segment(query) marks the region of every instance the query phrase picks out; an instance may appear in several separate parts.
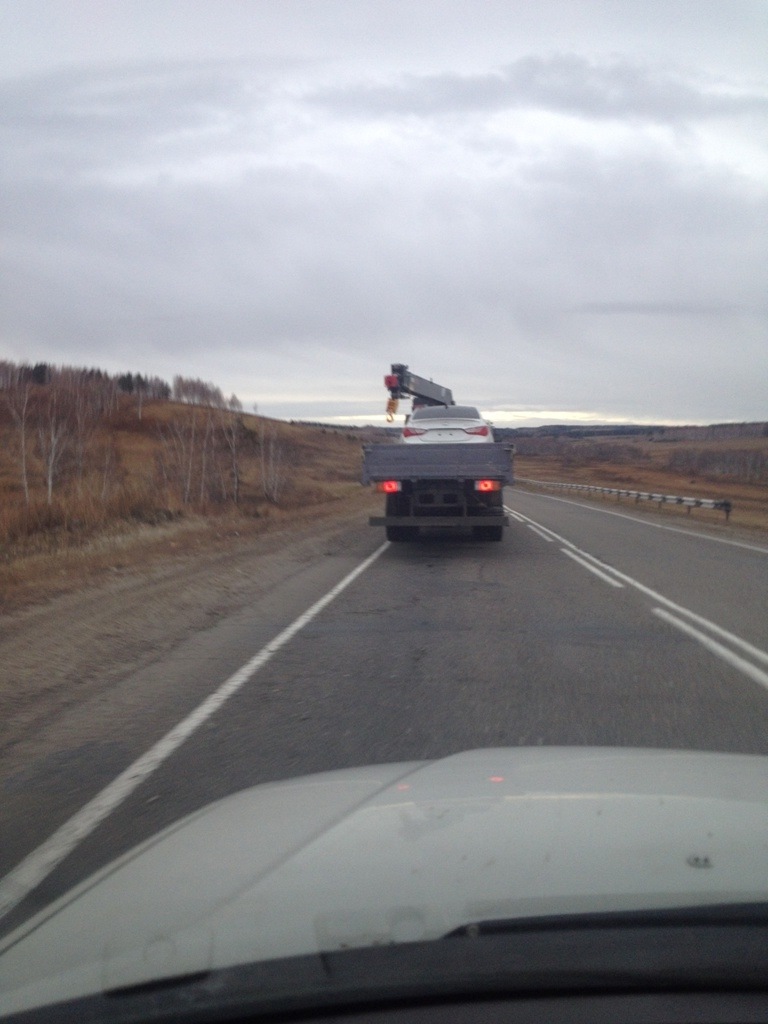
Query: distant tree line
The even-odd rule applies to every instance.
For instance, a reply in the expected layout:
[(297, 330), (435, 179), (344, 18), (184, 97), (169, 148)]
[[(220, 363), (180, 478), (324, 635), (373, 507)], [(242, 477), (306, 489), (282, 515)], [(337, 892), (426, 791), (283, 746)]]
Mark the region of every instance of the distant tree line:
[(523, 439), (539, 440), (550, 438), (559, 438), (567, 440), (576, 440), (596, 438), (635, 437), (657, 442), (700, 441), (725, 440), (768, 437), (768, 421), (716, 424), (700, 426), (674, 426), (621, 424), (588, 426), (561, 424), (522, 428), (494, 427), (494, 433), (498, 440), (509, 440), (517, 442)]
[(666, 428), (631, 425), (604, 425), (586, 426), (562, 424), (555, 424), (536, 427), (520, 427), (516, 428), (502, 427), (494, 427), (494, 434), (498, 440), (511, 440), (515, 441), (525, 438), (541, 439), (548, 438), (578, 439), (598, 437), (631, 437), (642, 436), (649, 437), (655, 432), (661, 432)]
[(169, 399), (171, 395), (171, 387), (165, 381), (158, 377), (129, 373), (112, 375), (100, 369), (53, 365), (48, 363), (18, 364), (0, 359), (0, 391), (6, 391), (29, 385), (36, 385), (41, 387), (54, 386), (65, 381), (69, 383), (75, 382), (79, 385), (101, 390), (105, 396), (117, 393), (141, 393), (148, 399)]
[(203, 381), (199, 379), (185, 378), (181, 376), (175, 376), (173, 380), (172, 398), (176, 401), (196, 405), (216, 407), (220, 407), (226, 403), (222, 391), (212, 383)]

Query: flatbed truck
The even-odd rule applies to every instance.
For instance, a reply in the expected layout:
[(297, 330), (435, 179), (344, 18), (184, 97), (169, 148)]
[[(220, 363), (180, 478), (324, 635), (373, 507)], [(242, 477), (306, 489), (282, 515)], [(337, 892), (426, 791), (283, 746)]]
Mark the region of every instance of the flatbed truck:
[[(385, 527), (387, 539), (397, 541), (416, 540), (422, 530), (469, 530), (475, 538), (490, 541), (501, 541), (508, 521), (503, 504), (503, 487), (513, 483), (513, 446), (501, 443), (474, 444), (434, 443), (422, 445), (396, 443), (363, 445), (362, 481), (385, 495), (385, 515), (369, 517), (371, 526)], [(392, 373), (384, 379), (390, 391), (389, 412), (403, 394), (414, 395), (414, 405), (454, 405), (450, 390), (410, 374), (404, 364), (393, 364)]]

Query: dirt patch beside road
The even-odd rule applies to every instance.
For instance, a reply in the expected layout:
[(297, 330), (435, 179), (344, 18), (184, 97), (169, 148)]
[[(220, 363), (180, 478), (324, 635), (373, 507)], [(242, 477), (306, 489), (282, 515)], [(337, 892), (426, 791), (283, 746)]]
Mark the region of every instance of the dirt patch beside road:
[(378, 509), (376, 497), (361, 489), (352, 501), (298, 513), (288, 521), (276, 521), (268, 532), (236, 520), (171, 524), (58, 560), (48, 560), (48, 576), (35, 567), (26, 586), (22, 578), (15, 590), (17, 609), (0, 615), (0, 757), (71, 705), (81, 702), (129, 672), (155, 661), (195, 632), (264, 595), (299, 564), (344, 549), (347, 531), (365, 524), (368, 514)]

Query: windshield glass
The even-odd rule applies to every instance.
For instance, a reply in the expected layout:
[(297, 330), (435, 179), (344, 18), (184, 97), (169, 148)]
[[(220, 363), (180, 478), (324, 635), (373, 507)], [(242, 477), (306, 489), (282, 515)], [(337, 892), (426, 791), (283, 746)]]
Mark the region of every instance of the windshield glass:
[(424, 407), (414, 409), (411, 419), (427, 420), (458, 419), (481, 419), (479, 411), (475, 408), (470, 406), (453, 406), (451, 407)]
[(2, 91), (0, 398), (0, 988), (22, 1006), (250, 961), (432, 939), (490, 921), (768, 901), (768, 438), (765, 273), (768, 250), (768, 21), (760, 0), (661, 4), (435, 0), (255, 0), (251, 3), (0, 0)]

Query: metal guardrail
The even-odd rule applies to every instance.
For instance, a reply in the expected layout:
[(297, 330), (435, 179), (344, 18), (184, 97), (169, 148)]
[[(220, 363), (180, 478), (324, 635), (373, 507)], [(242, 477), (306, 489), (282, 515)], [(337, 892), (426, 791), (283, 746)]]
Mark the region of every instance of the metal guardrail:
[(732, 502), (726, 499), (720, 500), (666, 495), (648, 492), (631, 491), (626, 489), (606, 488), (593, 485), (535, 480), (516, 476), (516, 482), (532, 484), (537, 486), (577, 490), (613, 495), (620, 501), (622, 497), (634, 498), (636, 503), (642, 500), (653, 501), (660, 505), (667, 504), (685, 506), (689, 515), (692, 508), (704, 508), (724, 511), (727, 522), (732, 510)]

